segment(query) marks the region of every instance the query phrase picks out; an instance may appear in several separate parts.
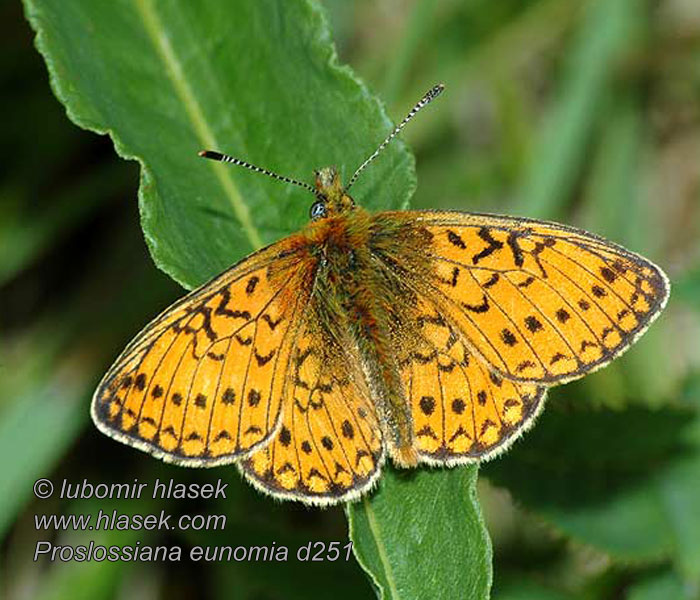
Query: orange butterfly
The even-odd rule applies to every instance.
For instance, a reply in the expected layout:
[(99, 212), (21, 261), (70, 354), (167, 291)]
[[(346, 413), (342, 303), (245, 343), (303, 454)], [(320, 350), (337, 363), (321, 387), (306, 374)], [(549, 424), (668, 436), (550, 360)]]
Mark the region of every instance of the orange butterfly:
[(99, 385), (92, 402), (92, 419), (104, 433), (171, 463), (203, 467), (235, 462), (252, 485), (274, 496), (315, 504), (328, 504), (356, 499), (374, 484), (387, 454), (397, 466), (412, 467), (422, 463), (448, 466), (484, 460), (504, 451), (532, 422), (542, 408), (547, 387), (575, 379), (605, 365), (629, 347), (661, 312), (669, 296), (669, 283), (662, 270), (644, 258), (596, 236), (571, 227), (539, 220), (445, 211), (366, 212), (347, 193), (361, 171), (421, 108), (442, 92), (442, 85), (432, 88), (343, 187), (334, 167), (317, 171), (315, 188), (216, 152), (202, 152), (205, 157), (244, 166), (311, 190), (316, 196), (309, 223), (302, 231), (252, 254), (164, 311), (129, 344)]

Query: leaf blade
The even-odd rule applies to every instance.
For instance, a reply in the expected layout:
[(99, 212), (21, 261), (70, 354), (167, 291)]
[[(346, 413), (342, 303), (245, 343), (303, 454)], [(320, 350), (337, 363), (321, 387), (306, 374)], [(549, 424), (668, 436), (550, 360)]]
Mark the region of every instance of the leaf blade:
[[(325, 17), (317, 4), (304, 0), (288, 2), (243, 0), (232, 6), (205, 0), (155, 3), (150, 0), (122, 0), (112, 3), (65, 3), (54, 0), (25, 0), (26, 15), (37, 32), (36, 45), (46, 60), (55, 94), (65, 104), (69, 117), (79, 126), (111, 136), (121, 157), (138, 159), (142, 169), (139, 195), (142, 226), (155, 264), (188, 288), (203, 282), (260, 244), (268, 243), (304, 224), (310, 197), (257, 175), (200, 160), (196, 154), (204, 146), (234, 154), (265, 167), (300, 178), (315, 168), (335, 163), (347, 177), (392, 127), (381, 105), (349, 69), (338, 64)], [(415, 186), (413, 159), (401, 141), (392, 144), (354, 187), (356, 200), (371, 209), (404, 207)], [(236, 25), (236, 35), (230, 35), (229, 23)]]
[[(378, 588), (380, 597), (387, 600), (420, 597), (443, 598), (488, 598), (492, 579), (490, 542), (476, 496), (477, 466), (446, 470), (421, 470), (405, 474), (387, 468), (375, 493), (346, 508), (356, 557)], [(444, 552), (449, 540), (457, 543), (449, 545), (449, 553)]]

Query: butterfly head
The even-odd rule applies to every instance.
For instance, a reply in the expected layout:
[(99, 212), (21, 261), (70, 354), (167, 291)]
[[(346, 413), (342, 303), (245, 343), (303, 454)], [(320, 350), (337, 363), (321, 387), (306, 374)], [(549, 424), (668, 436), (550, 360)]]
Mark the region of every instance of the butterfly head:
[(313, 220), (323, 218), (351, 210), (355, 205), (354, 200), (345, 191), (341, 183), (340, 177), (336, 168), (332, 166), (330, 167), (325, 167), (315, 172), (315, 186), (317, 201), (311, 206), (310, 215)]

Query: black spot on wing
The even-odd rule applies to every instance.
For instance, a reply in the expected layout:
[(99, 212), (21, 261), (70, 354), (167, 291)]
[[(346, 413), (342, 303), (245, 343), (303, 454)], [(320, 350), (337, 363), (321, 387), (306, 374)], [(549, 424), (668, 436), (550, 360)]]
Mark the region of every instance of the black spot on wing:
[(501, 331), (501, 337), (504, 343), (511, 347), (513, 346), (518, 342), (516, 337), (509, 329), (505, 328)]
[(499, 280), (501, 276), (497, 273), (493, 273), (489, 279), (482, 284), (483, 287), (488, 289), (495, 285)]
[(482, 301), (480, 304), (475, 305), (464, 302), (461, 303), (463, 307), (470, 311), (470, 312), (481, 313), (487, 312), (490, 308), (488, 298), (484, 293)]
[(433, 413), (435, 408), (435, 399), (431, 396), (424, 396), (420, 399), (419, 404), (421, 410), (425, 415), (429, 415)]
[(251, 276), (247, 282), (246, 286), (246, 290), (245, 290), (247, 295), (251, 295), (254, 291), (256, 287), (259, 282), (259, 278), (256, 276)]
[(534, 333), (543, 329), (542, 323), (534, 316), (529, 316), (525, 318), (525, 324), (528, 330), (532, 333)]
[(447, 230), (447, 234), (449, 242), (455, 246), (463, 250), (466, 249), (466, 245), (460, 236), (452, 230)]

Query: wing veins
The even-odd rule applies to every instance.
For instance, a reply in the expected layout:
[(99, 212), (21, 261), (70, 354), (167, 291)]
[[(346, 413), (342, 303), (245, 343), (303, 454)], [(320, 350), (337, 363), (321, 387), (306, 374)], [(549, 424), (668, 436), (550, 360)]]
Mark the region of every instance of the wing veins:
[[(603, 280), (598, 275), (591, 271), (584, 265), (576, 261), (572, 258), (563, 253), (556, 250), (553, 247), (551, 250), (582, 269), (586, 272), (596, 281), (604, 286), (608, 290), (612, 292), (625, 307), (632, 310), (632, 306), (627, 303), (608, 282)], [(625, 279), (625, 281), (635, 289), (635, 286)], [(550, 261), (546, 261), (551, 265), (554, 266)]]
[[(578, 318), (599, 343), (603, 342), (598, 337), (595, 331), (591, 328), (586, 319), (585, 319), (580, 315), (580, 311), (570, 303), (568, 299), (564, 296), (552, 285), (544, 278), (537, 278), (537, 281), (548, 287), (550, 291), (556, 294)], [(506, 276), (505, 278), (513, 287), (517, 288), (517, 285), (515, 284)], [(577, 356), (575, 351), (571, 351)]]
[(518, 325), (515, 321), (495, 299), (491, 293), (487, 291), (485, 291), (471, 271), (469, 273), (479, 289), (493, 301), (494, 305), (498, 307), (501, 312), (515, 328), (518, 332), (523, 340), (540, 364), (545, 373), (549, 372), (547, 368), (542, 361), (538, 354), (534, 349), (532, 345), (523, 333)]
[[(258, 333), (258, 320), (264, 311), (263, 309), (254, 320), (254, 332), (252, 338), (252, 342), (250, 346), (249, 354), (244, 375), (241, 386), (238, 415), (237, 434), (237, 446), (239, 446), (241, 431), (242, 417), (245, 400), (244, 392), (246, 388), (250, 367), (255, 351), (255, 345)], [(272, 387), (274, 378), (271, 377), (270, 399), (271, 401)], [(279, 356), (279, 351), (276, 359), (277, 360)]]
[[(547, 261), (550, 266), (561, 274), (566, 279), (570, 282), (584, 294), (588, 300), (592, 302), (609, 321), (612, 326), (622, 334), (627, 335), (619, 326), (607, 312), (607, 311), (603, 309), (596, 299), (587, 291), (583, 288), (571, 277), (564, 271), (553, 264)], [(602, 340), (600, 340), (601, 346), (602, 344)]]
[[(428, 281), (423, 282), (418, 284), (419, 287), (414, 286), (414, 279), (409, 276), (402, 282), (416, 294), (426, 296), (434, 306), (439, 306), (439, 303), (434, 300), (434, 296), (428, 293), (424, 293), (428, 288), (432, 289), (434, 294), (437, 294), (444, 298), (444, 302), (453, 305), (461, 315), (463, 315), (482, 335), (485, 341), (502, 362), (506, 370), (504, 376), (507, 374), (507, 364), (503, 357), (491, 341), (474, 322), (470, 316), (451, 298), (444, 293), (440, 288)], [(468, 335), (459, 327), (454, 325), (452, 319), (449, 319), (452, 325), (461, 335), (462, 339), (467, 341), (467, 345), (478, 354), (483, 361), (488, 362), (480, 353), (476, 351), (474, 343), (470, 340)], [(388, 271), (393, 273), (394, 266), (390, 263), (387, 263), (383, 255), (376, 254), (380, 261), (384, 264)], [(397, 266), (401, 271), (407, 272)], [(418, 289), (423, 286), (423, 290)]]
[[(156, 366), (152, 371), (152, 375), (149, 379), (148, 384), (144, 389), (142, 398), (139, 407), (138, 417), (135, 423), (137, 425), (149, 392), (159, 370), (165, 358), (181, 335), (185, 329), (178, 331), (160, 357)], [(144, 361), (148, 355), (148, 351), (138, 358), (138, 364), (130, 373), (139, 371)], [(134, 386), (131, 386), (125, 396), (123, 404), (120, 408), (119, 416), (121, 416)], [(183, 350), (183, 356), (191, 342), (190, 340), (185, 346)], [(115, 376), (119, 371), (115, 370)], [(194, 317), (192, 315), (190, 319)]]
[[(337, 432), (334, 422), (332, 418), (326, 402), (324, 397), (324, 410), (327, 416), (332, 430), (336, 440), (339, 446), (347, 465), (351, 469), (350, 473), (354, 473), (354, 469), (348, 457), (343, 444), (340, 437)], [(341, 395), (342, 398), (342, 392)]]
[[(220, 371), (212, 401), (207, 428), (207, 433), (205, 447), (205, 452), (210, 450), (211, 429), (213, 421), (213, 417), (217, 406), (221, 381), (223, 376), (227, 359), (230, 354), (230, 350), (233, 340), (233, 336), (229, 336), (227, 347), (224, 359), (221, 364)], [(191, 388), (195, 380), (200, 365), (203, 361), (199, 361), (193, 374), (188, 393), (188, 400), (191, 395)], [(205, 357), (209, 351), (208, 348), (204, 355)], [(236, 442), (238, 446), (238, 437)]]
[[(129, 343), (114, 364), (122, 363), (134, 353), (140, 351), (143, 346), (158, 338), (178, 320), (186, 316), (178, 317), (169, 323), (165, 323), (170, 316), (184, 305), (189, 304), (194, 300), (203, 300), (202, 305), (204, 305), (219, 293), (222, 288), (233, 284), (251, 274), (264, 268), (268, 264), (263, 261), (259, 261), (242, 273), (236, 273), (236, 277), (229, 279), (225, 277), (231, 274), (230, 271), (235, 269), (236, 265), (231, 266), (228, 270), (179, 299), (146, 325), (142, 331), (147, 334), (142, 337), (137, 337)], [(289, 264), (288, 268), (304, 263), (301, 259)], [(209, 290), (211, 285), (217, 285), (214, 291)], [(198, 313), (196, 311), (188, 316), (192, 317)], [(157, 326), (164, 324), (163, 328), (157, 328)]]
[[(519, 293), (524, 300), (528, 303), (545, 319), (571, 352), (574, 357), (578, 360), (578, 357), (576, 353), (566, 337), (555, 323), (545, 314), (543, 310), (528, 298), (517, 285), (515, 285), (507, 276), (503, 278), (510, 284), (513, 289)], [(543, 279), (538, 280), (543, 282)]]

